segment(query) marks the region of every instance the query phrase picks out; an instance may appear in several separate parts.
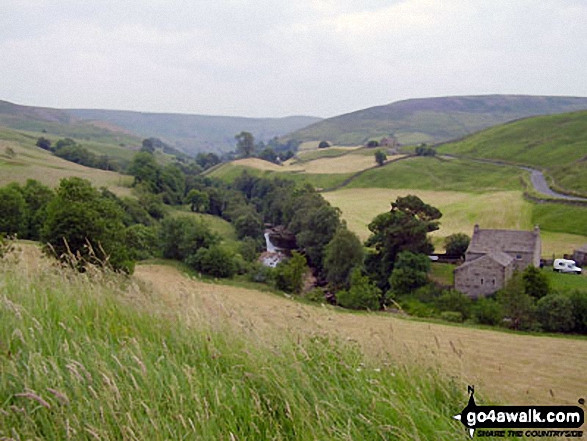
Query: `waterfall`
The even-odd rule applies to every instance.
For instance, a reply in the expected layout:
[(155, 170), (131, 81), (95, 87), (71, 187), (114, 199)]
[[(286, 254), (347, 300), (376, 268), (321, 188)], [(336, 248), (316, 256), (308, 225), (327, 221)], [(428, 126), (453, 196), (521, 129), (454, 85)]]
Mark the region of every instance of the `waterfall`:
[(266, 248), (267, 252), (269, 252), (274, 253), (279, 251), (279, 249), (271, 242), (270, 238), (270, 234), (269, 232), (265, 232), (264, 235), (266, 242)]

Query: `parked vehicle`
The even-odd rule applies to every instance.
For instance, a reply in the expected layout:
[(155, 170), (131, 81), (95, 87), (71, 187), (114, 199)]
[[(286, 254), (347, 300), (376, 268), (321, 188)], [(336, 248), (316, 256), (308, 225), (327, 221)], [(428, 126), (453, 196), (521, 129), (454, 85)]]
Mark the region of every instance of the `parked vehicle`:
[(582, 269), (576, 266), (576, 262), (574, 260), (564, 259), (555, 259), (553, 265), (553, 270), (556, 272), (568, 273), (577, 274), (582, 274)]

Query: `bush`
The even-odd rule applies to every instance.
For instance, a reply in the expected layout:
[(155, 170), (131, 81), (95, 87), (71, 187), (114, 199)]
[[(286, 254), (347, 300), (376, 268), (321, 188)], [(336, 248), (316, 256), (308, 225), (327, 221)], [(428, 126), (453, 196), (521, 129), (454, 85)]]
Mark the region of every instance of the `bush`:
[(536, 311), (538, 320), (544, 330), (552, 332), (569, 332), (575, 327), (573, 312), (573, 304), (570, 298), (564, 295), (558, 294), (552, 294), (544, 297), (537, 302), (537, 307)]
[(323, 289), (319, 288), (315, 288), (305, 293), (304, 298), (310, 301), (318, 303), (324, 303), (325, 301), (325, 294)]
[(459, 312), (462, 316), (463, 319), (467, 319), (471, 316), (472, 300), (468, 296), (455, 290), (448, 290), (443, 293), (435, 302), (436, 307), (441, 311), (446, 311)]
[(472, 313), (475, 320), (478, 324), (493, 325), (491, 326), (500, 325), (503, 321), (503, 312), (499, 303), (493, 299), (482, 297), (475, 302), (472, 309)]
[(273, 283), (275, 279), (276, 271), (275, 269), (264, 265), (258, 262), (253, 262), (249, 267), (248, 275), (248, 279), (253, 282), (262, 283)]
[(401, 300), (400, 304), (405, 312), (412, 316), (426, 318), (435, 316), (436, 312), (433, 306), (422, 302), (412, 297), (408, 297)]
[(462, 313), (457, 311), (444, 311), (440, 313), (440, 318), (443, 320), (450, 322), (458, 323), (462, 323), (464, 320)]
[(233, 256), (231, 253), (219, 246), (214, 245), (209, 248), (199, 248), (195, 255), (191, 255), (186, 259), (186, 263), (201, 273), (215, 277), (222, 278), (230, 278), (237, 272), (237, 266)]
[(14, 235), (25, 236), (27, 232), (27, 211), (26, 202), (18, 187), (19, 186), (11, 185), (0, 189), (0, 212), (2, 213), (0, 216), (0, 233), (4, 233), (10, 235)]
[(302, 290), (304, 281), (303, 278), (308, 269), (306, 263), (306, 258), (300, 254), (294, 251), (291, 258), (281, 262), (277, 265), (275, 273), (275, 282), (276, 288), (287, 292), (299, 294)]
[(165, 219), (161, 222), (160, 236), (161, 250), (164, 258), (174, 259), (183, 261), (189, 256), (196, 254), (199, 249), (208, 247), (218, 242), (218, 237), (211, 232), (207, 224), (201, 220), (196, 218), (185, 216)]
[(351, 276), (350, 290), (343, 290), (336, 293), (336, 299), (338, 304), (343, 307), (351, 309), (358, 309), (379, 310), (381, 306), (380, 304), (381, 298), (381, 291), (374, 285), (370, 281), (368, 277), (361, 275), (360, 269), (355, 269)]
[(327, 141), (321, 141), (318, 146), (319, 149), (326, 148), (330, 147), (332, 145)]
[(581, 334), (587, 334), (587, 293), (580, 291), (576, 290), (571, 293), (569, 297), (572, 304), (573, 315), (574, 321), (574, 331)]
[(125, 242), (129, 250), (129, 254), (133, 260), (143, 260), (151, 258), (155, 256), (160, 248), (159, 243), (159, 236), (158, 232), (154, 227), (150, 227), (140, 224), (136, 224), (129, 227), (125, 230)]

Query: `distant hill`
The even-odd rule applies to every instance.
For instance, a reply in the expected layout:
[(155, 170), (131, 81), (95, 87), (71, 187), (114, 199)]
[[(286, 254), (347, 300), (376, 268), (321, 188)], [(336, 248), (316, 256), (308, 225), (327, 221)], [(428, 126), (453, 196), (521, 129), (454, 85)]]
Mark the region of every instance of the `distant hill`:
[(472, 158), (497, 160), (527, 165), (543, 169), (557, 187), (587, 196), (587, 110), (564, 114), (533, 117), (490, 128), (456, 142), (445, 144), (438, 147), (438, 152), (458, 155)]
[(486, 128), (507, 122), (531, 116), (563, 113), (587, 109), (587, 98), (539, 96), (498, 95), (478, 96), (450, 97), (405, 100), (382, 106), (373, 107), (331, 118), (326, 119), (289, 134), (286, 138), (302, 141), (326, 140), (338, 145), (353, 145), (362, 144), (371, 138), (375, 139), (394, 134), (401, 144), (436, 143), (461, 138)]
[(222, 152), (233, 150), (235, 145), (235, 135), (243, 131), (249, 131), (254, 135), (256, 140), (267, 141), (272, 138), (283, 135), (321, 120), (320, 118), (305, 116), (295, 116), (280, 118), (255, 118), (159, 113), (149, 113), (125, 111), (78, 109), (65, 110), (70, 115), (78, 119), (88, 121), (104, 121), (123, 128), (144, 137), (156, 137), (185, 152), (192, 154), (202, 151), (209, 151)]
[(105, 122), (94, 122), (82, 121), (65, 111), (58, 109), (20, 105), (0, 100), (0, 125), (12, 129), (33, 132), (40, 132), (59, 137), (69, 137), (81, 140), (103, 142), (114, 144), (131, 145), (140, 146), (141, 138), (121, 128)]

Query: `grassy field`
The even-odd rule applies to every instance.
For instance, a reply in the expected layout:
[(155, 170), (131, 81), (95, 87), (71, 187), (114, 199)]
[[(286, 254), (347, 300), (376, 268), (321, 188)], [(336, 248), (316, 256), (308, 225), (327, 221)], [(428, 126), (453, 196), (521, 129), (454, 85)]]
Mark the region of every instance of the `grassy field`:
[(520, 177), (524, 172), (514, 167), (495, 166), (471, 161), (453, 159), (448, 160), (426, 157), (418, 157), (392, 163), (366, 172), (349, 183), (349, 188), (385, 188), (477, 192), (501, 191), (506, 190), (517, 190), (521, 188)]
[[(259, 334), (257, 324), (275, 303), (268, 302), (250, 318), (222, 303), (234, 295), (239, 306), (243, 299), (253, 306), (266, 296), (291, 314), (291, 307), (316, 312), (322, 311), (274, 295), (223, 288), (221, 295), (215, 295), (216, 285), (197, 283), (165, 267), (142, 267), (138, 277), (131, 279), (97, 273), (75, 274), (28, 257), (19, 262), (0, 260), (0, 283), (3, 289), (0, 299), (0, 343), (0, 436), (4, 439), (152, 439), (304, 440), (395, 439), (467, 439), (462, 425), (450, 418), (466, 405), (466, 384), (452, 380), (444, 373), (412, 363), (364, 357), (357, 345), (315, 328), (300, 335), (268, 323), (273, 332)], [(165, 276), (149, 287), (153, 274)], [(575, 365), (582, 362), (580, 357), (573, 358)], [(304, 316), (300, 323), (312, 324)]]
[[(433, 242), (437, 250), (443, 250), (443, 241), (446, 236), (459, 232), (472, 236), (473, 226), (477, 223), (483, 228), (517, 229), (530, 230), (537, 224), (541, 226), (542, 252), (543, 256), (559, 256), (587, 243), (587, 232), (570, 228), (575, 223), (579, 223), (586, 218), (587, 209), (564, 205), (555, 205), (558, 215), (569, 220), (561, 221), (559, 229), (551, 230), (550, 212), (544, 209), (546, 204), (534, 204), (524, 200), (521, 191), (501, 191), (482, 194), (448, 191), (386, 189), (376, 188), (369, 189), (345, 188), (332, 192), (322, 194), (332, 205), (341, 209), (342, 215), (351, 230), (364, 240), (370, 235), (367, 226), (376, 215), (389, 210), (392, 202), (399, 196), (414, 194), (418, 196), (425, 202), (438, 208), (442, 213), (440, 229), (432, 234)], [(567, 225), (567, 230), (561, 227)]]
[(443, 145), (438, 148), (438, 152), (455, 154), (470, 157), (500, 160), (514, 163), (530, 165), (542, 169), (555, 180), (558, 186), (582, 194), (587, 194), (587, 172), (584, 160), (587, 156), (587, 111), (557, 115), (535, 117), (488, 129), (457, 142)]
[(354, 147), (337, 147), (333, 146), (333, 147), (319, 149), (313, 150), (302, 150), (295, 156), (301, 161), (310, 161), (315, 159), (324, 158), (329, 158), (342, 156), (354, 151), (361, 147), (360, 146)]
[[(256, 341), (266, 341), (280, 335), (321, 336), (356, 342), (369, 359), (380, 365), (387, 363), (415, 363), (428, 367), (440, 367), (442, 372), (455, 377), (459, 385), (474, 384), (492, 398), (512, 404), (535, 403), (576, 403), (577, 387), (582, 384), (583, 374), (587, 366), (587, 338), (558, 338), (541, 335), (535, 336), (401, 319), (385, 313), (353, 313), (330, 307), (308, 305), (269, 293), (201, 282), (187, 279), (175, 269), (156, 265), (139, 265), (136, 271), (136, 278), (151, 284), (153, 291), (170, 307), (187, 311), (196, 308), (220, 323), (224, 318), (240, 332), (253, 336)], [(575, 356), (566, 364), (561, 364), (559, 358), (571, 353)]]
[[(35, 179), (46, 185), (53, 187), (57, 186), (60, 180), (64, 178), (75, 176), (90, 180), (96, 187), (107, 187), (118, 195), (129, 195), (133, 178), (114, 172), (106, 171), (82, 166), (55, 156), (50, 153), (35, 146), (34, 141), (23, 135), (15, 134), (7, 140), (4, 135), (7, 132), (1, 131), (0, 136), (0, 185), (5, 185), (11, 182), (25, 183), (27, 179)], [(16, 154), (12, 156), (7, 154), (9, 148)]]

